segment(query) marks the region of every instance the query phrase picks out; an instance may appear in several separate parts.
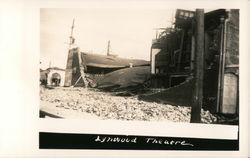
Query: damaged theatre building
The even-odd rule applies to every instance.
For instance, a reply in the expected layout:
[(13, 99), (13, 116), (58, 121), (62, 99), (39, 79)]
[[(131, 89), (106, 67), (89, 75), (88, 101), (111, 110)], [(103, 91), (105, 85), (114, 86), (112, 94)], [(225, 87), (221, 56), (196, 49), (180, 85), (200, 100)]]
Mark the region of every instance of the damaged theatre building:
[[(46, 104), (48, 101), (54, 105), (53, 107), (61, 113), (64, 112), (59, 108), (72, 109), (78, 111), (95, 114), (105, 119), (109, 118), (134, 120), (151, 120), (148, 118), (163, 120), (168, 119), (177, 122), (187, 121), (193, 123), (199, 123), (206, 122), (220, 124), (238, 124), (239, 117), (239, 9), (225, 9), (211, 10), (207, 11), (203, 9), (189, 10), (177, 9), (175, 13), (175, 19), (171, 27), (157, 29), (156, 38), (152, 40), (151, 50), (145, 53), (150, 53), (150, 61), (138, 59), (132, 59), (119, 57), (110, 53), (110, 42), (108, 42), (107, 54), (105, 55), (84, 52), (78, 47), (71, 48), (74, 43), (72, 34), (74, 26), (74, 19), (71, 29), (70, 43), (66, 65), (66, 69), (52, 68), (41, 73), (45, 83), (52, 86), (59, 85), (65, 87), (58, 87), (52, 90), (45, 89), (42, 93), (43, 110), (48, 107), (47, 113), (51, 113), (51, 108)], [(49, 95), (54, 92), (58, 95)], [(62, 91), (65, 97), (61, 96)]]
[[(165, 88), (166, 90), (154, 94), (141, 96), (140, 98), (145, 100), (168, 103), (174, 105), (192, 106), (193, 91), (195, 84), (195, 66), (198, 62), (196, 56), (200, 52), (196, 52), (196, 45), (203, 41), (203, 47), (202, 48), (204, 52), (202, 65), (203, 65), (204, 76), (202, 80), (203, 103), (201, 107), (208, 110), (213, 113), (230, 114), (238, 116), (239, 102), (239, 9), (233, 9), (228, 10), (224, 9), (221, 9), (205, 12), (204, 15), (203, 25), (196, 27), (196, 12), (193, 11), (177, 9), (175, 19), (174, 26), (167, 28), (161, 29), (161, 31), (152, 42), (151, 53), (151, 66), (150, 70), (151, 74), (151, 88)], [(204, 31), (201, 42), (197, 38), (197, 28), (201, 27)]]
[(114, 55), (107, 53), (107, 55), (103, 55), (83, 52), (78, 48), (73, 48), (69, 50), (69, 51), (66, 69), (65, 78), (65, 87), (74, 86), (82, 86), (101, 89), (111, 91), (116, 91), (124, 89), (128, 90), (130, 88), (135, 88), (144, 83), (144, 81), (150, 77), (150, 62), (148, 61), (136, 59), (130, 59), (118, 57)]

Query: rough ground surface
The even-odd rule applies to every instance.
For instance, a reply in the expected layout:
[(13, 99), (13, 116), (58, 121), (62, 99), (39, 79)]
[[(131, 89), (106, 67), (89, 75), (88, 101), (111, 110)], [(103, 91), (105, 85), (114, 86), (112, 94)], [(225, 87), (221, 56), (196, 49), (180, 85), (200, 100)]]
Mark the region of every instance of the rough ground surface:
[[(81, 118), (89, 118), (108, 119), (125, 120), (148, 121), (159, 121), (182, 122), (190, 122), (190, 113), (191, 111), (189, 107), (178, 106), (174, 106), (165, 104), (154, 103), (138, 100), (136, 96), (128, 97), (115, 96), (110, 93), (105, 92), (101, 92), (95, 89), (73, 88), (68, 88), (60, 87), (53, 89), (49, 89), (41, 87), (40, 95), (41, 103), (40, 107), (55, 110), (66, 118), (70, 117), (70, 115), (74, 115), (74, 117)], [(208, 111), (202, 111), (202, 123), (212, 123), (216, 121), (216, 117), (215, 117)]]

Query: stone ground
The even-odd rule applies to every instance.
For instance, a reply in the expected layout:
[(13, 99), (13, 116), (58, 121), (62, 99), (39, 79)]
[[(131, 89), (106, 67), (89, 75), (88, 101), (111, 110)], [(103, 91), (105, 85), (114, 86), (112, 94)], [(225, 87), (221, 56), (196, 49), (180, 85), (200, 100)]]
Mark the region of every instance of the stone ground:
[[(191, 110), (190, 107), (176, 106), (165, 104), (161, 104), (152, 102), (148, 102), (142, 101), (137, 99), (137, 96), (129, 96), (127, 97), (115, 96), (114, 93), (108, 92), (102, 92), (96, 89), (92, 89), (63, 87), (58, 87), (51, 89), (41, 87), (40, 94), (40, 110), (41, 110), (60, 116), (64, 118), (72, 118), (95, 119), (104, 120), (108, 119), (121, 120), (152, 121), (156, 121), (179, 122), (190, 122), (190, 114)], [(202, 110), (202, 123), (212, 123), (216, 122), (216, 117), (212, 115), (209, 111)]]

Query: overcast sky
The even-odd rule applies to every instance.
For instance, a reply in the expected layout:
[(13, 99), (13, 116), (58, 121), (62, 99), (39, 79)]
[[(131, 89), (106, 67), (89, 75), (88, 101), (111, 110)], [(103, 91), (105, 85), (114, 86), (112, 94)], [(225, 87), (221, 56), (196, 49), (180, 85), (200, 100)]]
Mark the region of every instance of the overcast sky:
[(176, 10), (164, 9), (124, 9), (95, 8), (91, 9), (41, 9), (40, 16), (40, 48), (41, 52), (40, 59), (42, 69), (48, 68), (50, 61), (52, 66), (56, 66), (61, 68), (65, 68), (66, 64), (70, 31), (73, 19), (75, 18), (75, 27), (73, 35), (76, 40), (76, 46), (80, 47), (81, 52), (82, 51), (99, 54), (106, 54), (108, 40), (111, 40), (111, 53), (117, 54), (120, 57), (150, 60), (150, 49), (152, 40), (155, 36), (155, 28), (170, 27)]

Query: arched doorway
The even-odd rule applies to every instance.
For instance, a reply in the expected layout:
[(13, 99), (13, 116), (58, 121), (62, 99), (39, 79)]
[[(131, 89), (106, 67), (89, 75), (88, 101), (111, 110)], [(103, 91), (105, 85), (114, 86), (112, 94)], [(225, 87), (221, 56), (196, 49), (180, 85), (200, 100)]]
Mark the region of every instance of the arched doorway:
[(51, 82), (52, 86), (60, 86), (61, 79), (61, 75), (58, 73), (53, 73), (51, 78)]

